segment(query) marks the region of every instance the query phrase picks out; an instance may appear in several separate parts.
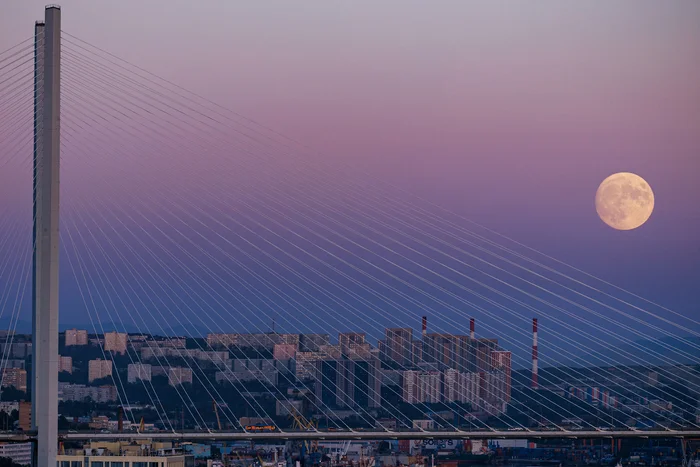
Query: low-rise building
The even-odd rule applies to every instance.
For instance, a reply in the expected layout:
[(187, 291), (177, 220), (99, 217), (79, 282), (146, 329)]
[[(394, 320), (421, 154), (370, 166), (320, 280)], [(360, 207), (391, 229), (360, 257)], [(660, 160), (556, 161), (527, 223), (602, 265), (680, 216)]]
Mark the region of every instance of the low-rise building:
[(21, 465), (31, 465), (32, 443), (0, 443), (0, 458), (10, 458), (15, 463)]
[(115, 386), (109, 385), (97, 387), (93, 386), (87, 386), (79, 384), (61, 383), (59, 381), (59, 399), (66, 401), (82, 401), (88, 399), (100, 403), (112, 402), (117, 400), (117, 391)]
[(58, 467), (102, 467), (105, 465), (114, 465), (146, 466), (169, 467), (194, 467), (194, 457), (191, 455), (187, 455), (179, 453), (170, 454), (162, 451), (157, 451), (150, 455), (119, 455), (119, 451), (114, 455), (98, 455), (99, 450), (95, 449), (86, 455), (60, 455), (56, 456)]

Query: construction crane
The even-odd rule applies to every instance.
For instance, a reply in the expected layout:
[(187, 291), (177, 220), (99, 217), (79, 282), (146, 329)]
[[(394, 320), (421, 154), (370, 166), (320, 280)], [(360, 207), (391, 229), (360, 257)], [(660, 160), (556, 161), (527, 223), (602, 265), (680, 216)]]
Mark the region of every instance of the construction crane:
[[(216, 401), (212, 399), (212, 405), (214, 413), (216, 418), (217, 426), (219, 431), (222, 431), (222, 426), (218, 410), (218, 405)], [(227, 443), (223, 441), (222, 446), (222, 456), (222, 460), (225, 466), (226, 464), (227, 466), (226, 460), (226, 456), (225, 452), (227, 447)]]
[(219, 415), (218, 409), (218, 405), (215, 400), (212, 400), (212, 403), (213, 411), (215, 415), (218, 428), (219, 431), (222, 431), (222, 427)]
[[(292, 404), (289, 411), (291, 416), (294, 420), (294, 428), (301, 430), (317, 430), (318, 426), (318, 421), (308, 420), (300, 414), (296, 408)], [(307, 452), (318, 452), (318, 440), (313, 440), (310, 446), (308, 441), (304, 441), (305, 449), (306, 447)]]

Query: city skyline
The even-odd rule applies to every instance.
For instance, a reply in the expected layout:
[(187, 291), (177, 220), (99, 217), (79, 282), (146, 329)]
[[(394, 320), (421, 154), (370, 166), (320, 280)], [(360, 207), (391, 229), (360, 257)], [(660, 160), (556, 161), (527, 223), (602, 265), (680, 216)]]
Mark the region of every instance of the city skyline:
[[(342, 26), (329, 31), (322, 25), (344, 23), (340, 10), (316, 5), (317, 20), (301, 17), (294, 10), (216, 4), (219, 21), (281, 22), (292, 28), (289, 43), (281, 44), (282, 28), (257, 45), (260, 52), (251, 57), (244, 53), (255, 32), (250, 25), (190, 37), (190, 46), (174, 37), (170, 47), (184, 57), (191, 46), (213, 51), (213, 43), (229, 44), (240, 70), (219, 63), (239, 85), (226, 88), (218, 77), (198, 78), (171, 55), (148, 56), (161, 49), (160, 42), (136, 49), (127, 45), (140, 34), (171, 33), (158, 24), (148, 28), (121, 6), (82, 7), (70, 2), (62, 7), (71, 12), (64, 26), (68, 58), (87, 52), (81, 38), (241, 113), (299, 141), (327, 157), (328, 166), (342, 172), (343, 163), (364, 168), (351, 179), (357, 184), (383, 184), (398, 199), (406, 188), (427, 201), (416, 205), (481, 234), (487, 232), (464, 220), (438, 211), (431, 202), (671, 309), (693, 321), (700, 319), (693, 279), (698, 273), (698, 217), (682, 205), (695, 196), (691, 174), (698, 163), (691, 156), (700, 143), (691, 130), (696, 119), (689, 104), (695, 94), (693, 62), (677, 58), (693, 54), (695, 41), (685, 41), (697, 6), (688, 3), (676, 10), (662, 9), (650, 2), (639, 4), (636, 15), (627, 15), (621, 6), (556, 9), (557, 23), (551, 29), (544, 26), (554, 11), (479, 5), (461, 19), (433, 10), (426, 20), (447, 24), (413, 51), (406, 51), (409, 24), (420, 24), (427, 31), (432, 23), (414, 22), (425, 11), (417, 4), (405, 4), (405, 19), (388, 22), (386, 31), (365, 19), (361, 7), (345, 9), (368, 29), (356, 47), (349, 46), (350, 30)], [(210, 159), (222, 165), (221, 178), (202, 172), (202, 179), (224, 184), (207, 194), (199, 181), (185, 179), (180, 169), (156, 181), (166, 159), (151, 142), (138, 140), (151, 165), (113, 181), (110, 174), (124, 165), (114, 154), (95, 152), (95, 145), (112, 144), (92, 133), (70, 134), (84, 123), (66, 120), (63, 230), (69, 234), (83, 222), (91, 235), (122, 222), (128, 231), (159, 229), (203, 209), (208, 240), (214, 235), (218, 217), (252, 213), (255, 206), (237, 205), (238, 194), (226, 191), (224, 175), (252, 199), (266, 191), (265, 185), (245, 180), (253, 174), (272, 185), (278, 173), (251, 168), (240, 171), (214, 154)], [(657, 195), (657, 206), (648, 223), (632, 232), (613, 232), (595, 216), (594, 189), (608, 174), (627, 169), (646, 177)], [(86, 305), (67, 261), (61, 260), (61, 323), (72, 326), (89, 321), (86, 309), (103, 322), (120, 322), (104, 305)], [(447, 296), (448, 311), (431, 301), (425, 307), (435, 309), (434, 326), (465, 333), (467, 316), (474, 315), (491, 331), (507, 313), (490, 307), (487, 315)], [(299, 169), (298, 162), (315, 157), (297, 155), (280, 163), (278, 171), (301, 170), (290, 178), (292, 188), (309, 197), (325, 195), (331, 209), (343, 202), (343, 194), (332, 192), (333, 182)], [(186, 209), (177, 196), (171, 202), (184, 209), (151, 226), (137, 215), (149, 216), (148, 206), (128, 217), (143, 199), (168, 200), (164, 185), (180, 185), (202, 196)], [(292, 309), (282, 299), (266, 304), (253, 293), (238, 291), (242, 299), (270, 309), (254, 316), (248, 325), (267, 330), (277, 313), (279, 328), (291, 331), (302, 324), (280, 318)], [(344, 298), (367, 314), (378, 312), (378, 326), (406, 318), (355, 285), (347, 283), (356, 297)], [(343, 326), (343, 310), (326, 301), (321, 309), (306, 308), (316, 331)], [(130, 313), (149, 314), (138, 325), (143, 331), (164, 332), (158, 325), (170, 305), (145, 303), (132, 306)], [(137, 32), (120, 44), (110, 31), (96, 31), (90, 18), (113, 17)], [(519, 332), (541, 304), (531, 311), (514, 307), (521, 321), (514, 329), (502, 329), (503, 337), (528, 347)], [(10, 171), (1, 195), (27, 202), (28, 192), (17, 185)], [(128, 249), (124, 240), (105, 234), (125, 260), (137, 260), (145, 249)], [(68, 238), (63, 243), (78, 242), (77, 251), (98, 255), (100, 247), (92, 237)], [(95, 100), (76, 106), (74, 95), (66, 91), (65, 105), (96, 119)], [(667, 311), (632, 297), (632, 315), (643, 319), (638, 306), (665, 318)], [(9, 17), (36, 16), (37, 8), (31, 2), (11, 5)], [(652, 31), (656, 42), (643, 54), (634, 54), (629, 47)], [(187, 23), (180, 9), (171, 9), (161, 21), (177, 29)], [(206, 301), (217, 313), (242, 313), (241, 304)], [(300, 212), (290, 211), (290, 222), (307, 222), (309, 204), (299, 201)], [(285, 70), (285, 99), (276, 90), (274, 69)], [(378, 95), (396, 117), (390, 118), (367, 99)], [(285, 57), (303, 52), (303, 64), (289, 71)], [(236, 242), (254, 261), (268, 261), (244, 242)], [(446, 70), (438, 90), (429, 70)], [(578, 21), (591, 26), (570, 28), (558, 43), (550, 40)], [(585, 317), (594, 325), (605, 326), (605, 308), (598, 318)], [(551, 80), (551, 70), (567, 70), (565, 80)], [(386, 6), (376, 6), (375, 15), (385, 21), (389, 14)], [(29, 221), (24, 208), (9, 215), (21, 222)], [(4, 27), (2, 35), (18, 35), (15, 22)], [(302, 99), (305, 118), (290, 118)], [(392, 212), (391, 204), (375, 203), (378, 213)], [(323, 34), (329, 43), (312, 45), (314, 34)], [(215, 319), (212, 323), (236, 330), (239, 325)], [(344, 44), (330, 62), (330, 44)], [(543, 332), (567, 333), (553, 322)], [(19, 320), (28, 323), (28, 304), (26, 300)], [(295, 235), (271, 225), (287, 241)], [(409, 261), (422, 261), (414, 252), (402, 253)], [(196, 62), (204, 68), (211, 66), (205, 54)], [(104, 214), (97, 205), (116, 201)], [(80, 152), (91, 152), (91, 170)], [(153, 237), (143, 248), (155, 246), (162, 238)], [(77, 68), (67, 68), (67, 79), (74, 79)], [(683, 336), (660, 320), (667, 333)], [(607, 54), (594, 55), (604, 40)], [(518, 74), (506, 73), (506, 65), (517, 66)], [(407, 290), (412, 300), (424, 301), (424, 297)], [(352, 63), (382, 63), (377, 69)], [(87, 261), (83, 266), (95, 275), (98, 270)], [(327, 286), (322, 278), (310, 278), (319, 287)], [(255, 210), (246, 225), (255, 229)], [(239, 226), (226, 220), (226, 227), (241, 232)], [(314, 293), (313, 287), (299, 283), (305, 293)], [(415, 327), (423, 309), (410, 318)], [(379, 256), (387, 251), (368, 245)], [(18, 252), (8, 241), (8, 255)], [(372, 42), (384, 45), (376, 49), (365, 46)], [(359, 104), (366, 105), (367, 113), (358, 113)], [(315, 192), (303, 184), (320, 184)], [(263, 242), (256, 246), (276, 254)], [(182, 321), (178, 329), (195, 329)], [(192, 159), (191, 150), (177, 156)], [(161, 291), (153, 298), (168, 301)], [(195, 303), (179, 295), (188, 307)], [(153, 13), (148, 6), (141, 19)], [(527, 30), (537, 32), (525, 41)], [(391, 76), (402, 86), (391, 86)]]
[[(700, 216), (695, 208), (699, 115), (697, 3), (679, 3), (672, 9), (644, 0), (631, 12), (620, 4), (523, 6), (453, 3), (450, 10), (415, 2), (341, 5), (239, 5), (213, 0), (204, 8), (132, 4), (86, 5), (70, 0), (66, 6), (47, 5), (30, 38), (16, 41), (0, 19), (0, 39), (14, 46), (0, 48), (0, 269), (0, 453), (8, 464), (99, 466), (118, 455), (129, 464), (195, 465), (196, 457), (211, 467), (227, 466), (227, 441), (282, 440), (285, 445), (249, 460), (274, 467), (352, 465), (349, 440), (393, 440), (361, 447), (359, 456), (383, 465), (426, 466), (427, 440), (463, 440), (452, 453), (438, 451), (430, 465), (526, 461), (558, 437), (568, 446), (546, 456), (547, 462), (631, 466), (650, 457), (629, 448), (647, 438), (660, 440), (648, 454), (685, 466), (693, 462), (690, 439), (700, 435), (700, 316), (695, 278), (700, 272)], [(331, 439), (348, 440), (342, 456), (318, 445)], [(7, 8), (14, 22), (29, 14), (26, 3)], [(117, 39), (108, 28), (93, 29), (101, 21), (122, 26)], [(597, 438), (611, 439), (610, 447), (593, 447)]]
[[(440, 153), (425, 167), (408, 163), (428, 131), (410, 131), (391, 152), (383, 139), (358, 138), (382, 153), (365, 159), (344, 153), (352, 147), (342, 143), (332, 158), (255, 121), (224, 109), (224, 97), (205, 99), (118, 56), (47, 20), (61, 54), (46, 53), (46, 63), (61, 61), (61, 74), (45, 92), (61, 92), (61, 133), (42, 155), (61, 153), (61, 266), (50, 277), (61, 277), (61, 319), (66, 324), (84, 310), (96, 335), (107, 325), (164, 335), (208, 335), (232, 330), (281, 331), (264, 336), (302, 336), (312, 332), (340, 332), (337, 343), (302, 356), (286, 341), (272, 348), (272, 360), (218, 371), (214, 382), (254, 375), (255, 383), (293, 371), (280, 362), (304, 362), (303, 376), (314, 375), (314, 398), (324, 404), (381, 409), (386, 383), (380, 360), (406, 367), (399, 373), (403, 403), (468, 403), (488, 417), (508, 416), (510, 394), (512, 369), (531, 352), (533, 391), (538, 392), (537, 364), (567, 367), (577, 358), (591, 366), (602, 353), (613, 366), (675, 364), (695, 357), (681, 346), (698, 349), (695, 314), (657, 299), (644, 274), (654, 274), (657, 289), (692, 306), (694, 290), (683, 283), (694, 279), (696, 236), (661, 249), (694, 229), (695, 213), (685, 208), (672, 224), (663, 221), (685, 176), (693, 167), (693, 110), (685, 102), (695, 95), (689, 84), (668, 86), (662, 77), (695, 69), (659, 53), (659, 67), (631, 87), (625, 73), (648, 69), (649, 60), (609, 61), (610, 68), (588, 83), (577, 73), (559, 89), (556, 82), (540, 89), (547, 74), (528, 65), (505, 82), (488, 80), (488, 74), (501, 69), (481, 64), (482, 92), (468, 97), (499, 96), (504, 101), (472, 106), (459, 125), (473, 125), (456, 140), (436, 124), (450, 112), (432, 115), (431, 150)], [(650, 182), (657, 200), (649, 222), (623, 234), (595, 227), (575, 200), (594, 172), (635, 171)], [(28, 303), (23, 298), (29, 283), (27, 224), (31, 193), (14, 185), (32, 173), (20, 146), (5, 151), (20, 157), (9, 166), (5, 190), (7, 240), (2, 243), (5, 263), (13, 266), (4, 284), (17, 290), (8, 328), (14, 328)], [(211, 375), (176, 365), (163, 373), (170, 387), (207, 381), (216, 392)], [(112, 332), (95, 341), (100, 350), (127, 357), (127, 335)], [(88, 384), (114, 377), (111, 361), (89, 359)], [(620, 147), (616, 156), (597, 166), (588, 143), (593, 139)], [(122, 397), (116, 387), (105, 391), (61, 384), (76, 397)], [(690, 165), (661, 163), (652, 150), (659, 141), (672, 142), (673, 157)], [(465, 220), (454, 202), (462, 197), (490, 214)], [(386, 123), (386, 135), (401, 134), (407, 113), (391, 109), (399, 117)], [(428, 186), (438, 167), (444, 172), (446, 198)], [(598, 256), (608, 276), (591, 269), (592, 277), (577, 268)], [(664, 185), (651, 167), (679, 169)], [(2, 373), (22, 388), (22, 368), (12, 368)], [(543, 200), (546, 192), (558, 206), (571, 208), (564, 218)], [(38, 360), (53, 364), (51, 346), (41, 345)], [(467, 164), (450, 155), (479, 147)], [(693, 413), (686, 393), (680, 398), (684, 421)], [(576, 219), (577, 236), (562, 230), (563, 219)], [(612, 395), (590, 386), (593, 405)], [(622, 15), (637, 35), (649, 25)], [(198, 361), (208, 351), (189, 348), (183, 358)], [(630, 405), (649, 407), (637, 394), (626, 389)], [(343, 119), (344, 100), (354, 92), (338, 93), (337, 115)], [(678, 28), (654, 45), (674, 46)], [(546, 239), (548, 234), (557, 236), (543, 249), (527, 239)], [(634, 111), (642, 96), (655, 112)], [(591, 66), (605, 54), (588, 63), (582, 54), (570, 65)], [(556, 385), (556, 397), (582, 398)], [(406, 67), (406, 85), (422, 75)], [(422, 93), (409, 93), (415, 109), (419, 111)], [(553, 159), (561, 162), (559, 177), (552, 182)], [(22, 64), (34, 73), (44, 65), (28, 60)], [(552, 64), (566, 63), (567, 53), (550, 57)], [(606, 34), (586, 36), (588, 48)], [(461, 67), (458, 82), (474, 78)], [(532, 209), (549, 220), (536, 225)], [(641, 288), (613, 280), (617, 273)], [(581, 91), (598, 99), (576, 102)], [(44, 203), (42, 217), (59, 209)], [(619, 36), (617, 44), (624, 51), (629, 37)], [(420, 340), (411, 338), (421, 317)], [(46, 120), (58, 129), (59, 113)], [(377, 339), (374, 349), (365, 339), (365, 333)], [(664, 375), (663, 389), (677, 384)], [(597, 199), (606, 210), (612, 207), (609, 199)], [(448, 86), (440, 91), (466, 98)], [(13, 103), (31, 102), (29, 92)], [(455, 46), (467, 36), (448, 37)], [(50, 288), (43, 287), (42, 310)], [(210, 356), (229, 360), (229, 352)], [(600, 27), (599, 12), (589, 12)], [(622, 160), (636, 167), (615, 167)], [(680, 234), (668, 225), (683, 225)], [(480, 326), (475, 340), (474, 317)], [(373, 119), (358, 119), (371, 127)]]

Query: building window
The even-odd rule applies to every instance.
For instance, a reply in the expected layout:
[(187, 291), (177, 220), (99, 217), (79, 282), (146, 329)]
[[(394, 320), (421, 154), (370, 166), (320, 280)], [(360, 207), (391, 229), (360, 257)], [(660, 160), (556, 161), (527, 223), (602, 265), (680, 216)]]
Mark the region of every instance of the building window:
[(60, 462), (61, 466), (62, 467), (70, 467), (70, 462), (68, 461), (62, 461)]
[(71, 461), (71, 467), (82, 467), (83, 464), (82, 461)]
[(99, 461), (92, 461), (90, 465), (90, 467), (103, 467), (104, 463), (105, 462)]
[(111, 462), (111, 467), (123, 467), (123, 462)]

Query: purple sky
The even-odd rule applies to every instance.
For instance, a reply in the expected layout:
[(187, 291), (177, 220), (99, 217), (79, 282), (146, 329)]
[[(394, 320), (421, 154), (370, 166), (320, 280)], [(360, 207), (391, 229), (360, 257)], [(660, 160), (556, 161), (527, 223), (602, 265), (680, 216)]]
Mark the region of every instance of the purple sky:
[[(284, 133), (331, 158), (359, 164), (393, 184), (408, 188), (447, 208), (596, 275), (699, 319), (700, 239), (700, 184), (697, 179), (700, 168), (700, 1), (661, 2), (653, 0), (590, 2), (560, 1), (524, 2), (461, 1), (231, 2), (227, 0), (196, 2), (146, 2), (135, 0), (100, 2), (62, 1), (64, 30)], [(618, 170), (637, 173), (648, 181), (656, 194), (656, 209), (646, 226), (631, 232), (612, 231), (597, 218), (593, 203), (598, 183)], [(43, 15), (43, 1), (7, 1), (0, 16), (0, 50), (32, 35), (33, 22)]]

